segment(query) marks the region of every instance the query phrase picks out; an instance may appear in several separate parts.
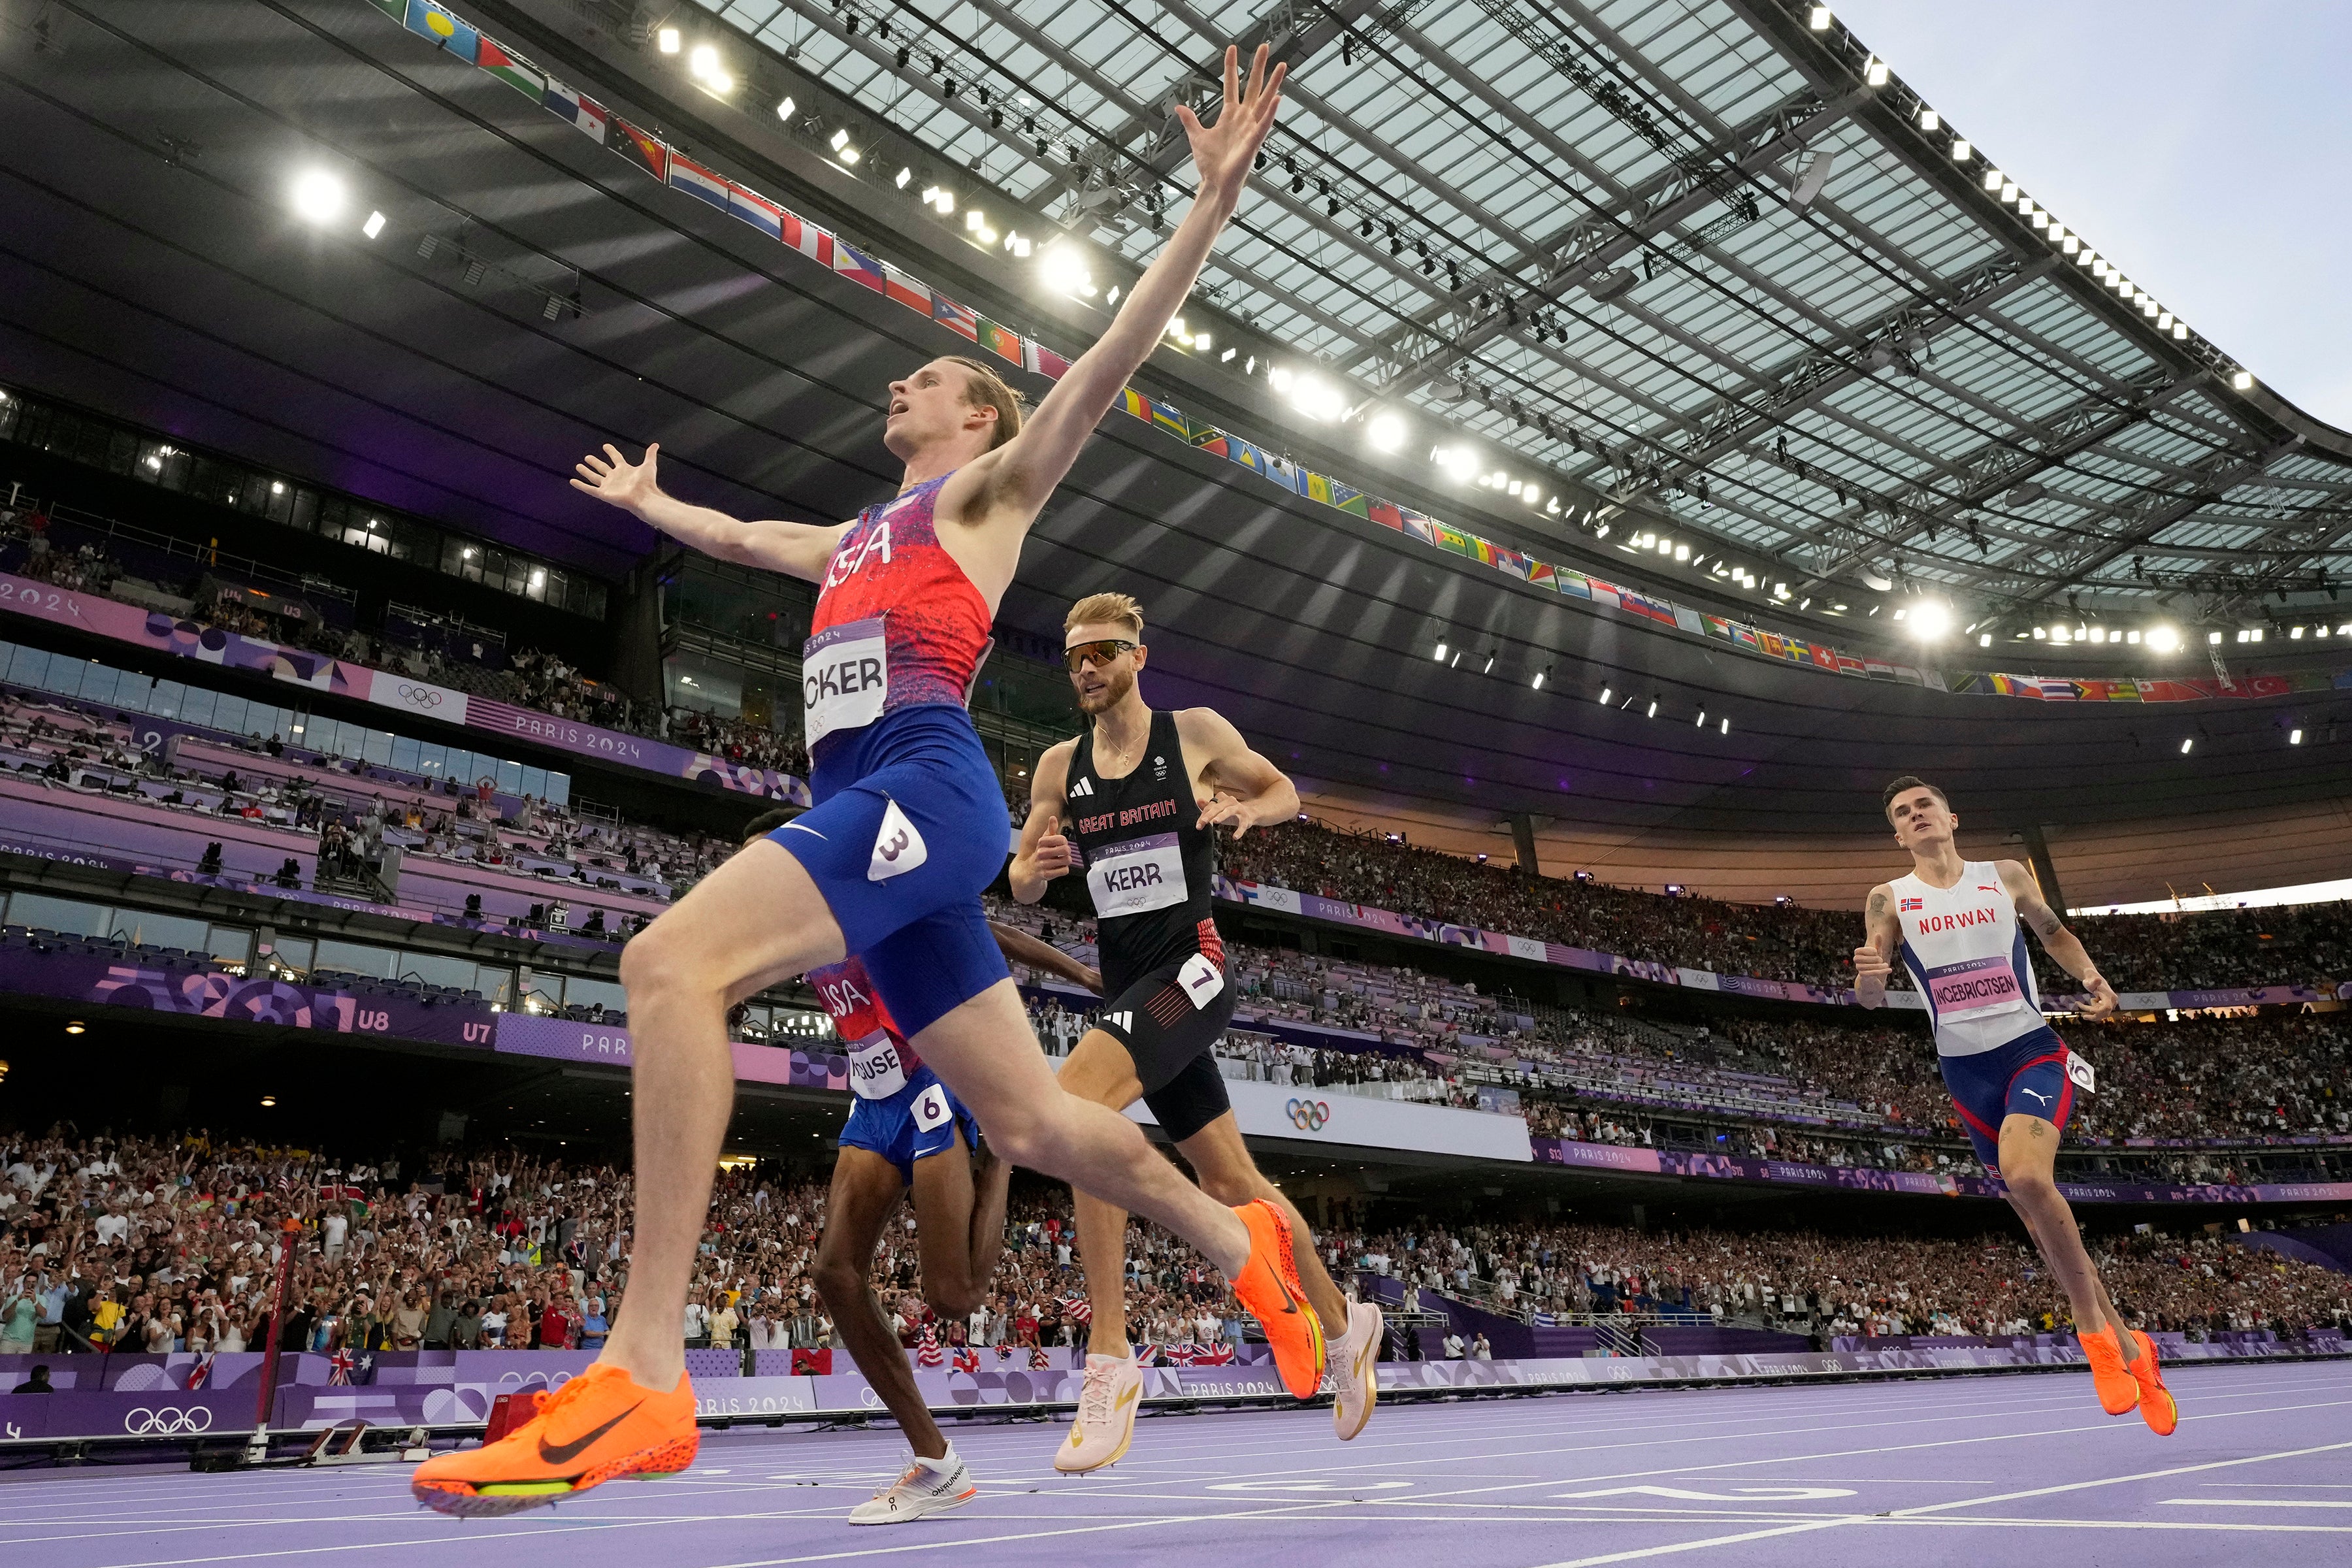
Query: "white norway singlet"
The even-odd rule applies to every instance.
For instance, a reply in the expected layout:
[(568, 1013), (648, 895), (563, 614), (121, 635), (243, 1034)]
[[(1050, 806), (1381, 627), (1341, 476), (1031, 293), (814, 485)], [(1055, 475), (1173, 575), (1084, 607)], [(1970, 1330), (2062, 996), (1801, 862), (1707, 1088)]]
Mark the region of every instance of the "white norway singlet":
[(2031, 962), (2013, 903), (1992, 862), (1967, 862), (1956, 885), (1939, 889), (1912, 873), (1890, 881), (1903, 936), (1899, 957), (1926, 1001), (1939, 1055), (1964, 1056), (1992, 1050), (2044, 1026)]

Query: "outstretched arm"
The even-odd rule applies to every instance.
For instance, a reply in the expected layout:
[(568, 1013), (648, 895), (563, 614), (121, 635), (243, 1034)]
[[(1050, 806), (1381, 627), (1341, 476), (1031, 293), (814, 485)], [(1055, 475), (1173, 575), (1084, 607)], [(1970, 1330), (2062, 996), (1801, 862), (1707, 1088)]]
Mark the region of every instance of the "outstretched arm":
[(1883, 883), (1871, 890), (1865, 905), (1865, 942), (1854, 952), (1856, 1003), (1866, 1008), (1876, 1008), (1884, 1004), (1886, 980), (1902, 939), (1892, 889)]
[(2086, 1018), (2099, 1017), (2115, 1011), (2118, 1004), (2116, 995), (2082, 944), (2042, 898), (2037, 883), (2021, 863), (2011, 860), (1997, 861), (1996, 868), (2013, 902), (2020, 920), (2034, 931), (2044, 951), (2084, 986), (2089, 1000), (2078, 1005), (2076, 1011)]
[(1213, 829), (1219, 824), (1229, 825), (1236, 840), (1252, 828), (1296, 819), (1300, 805), (1294, 783), (1266, 758), (1251, 749), (1234, 725), (1212, 709), (1180, 710), (1176, 715), (1179, 734), (1189, 756), (1202, 761), (1202, 780), (1212, 787), (1211, 798), (1203, 807), (1197, 826)]
[(1131, 290), (1106, 333), (1065, 373), (1016, 436), (993, 455), (979, 503), (964, 512), (971, 520), (1017, 519), (1023, 526), (1033, 521), (1072, 467), (1079, 449), (1160, 339), (1192, 289), (1220, 231), (1233, 215), (1255, 158), (1273, 122), (1286, 64), (1267, 69), (1268, 48), (1257, 49), (1245, 89), (1239, 83), (1237, 48), (1226, 51), (1223, 102), (1214, 125), (1204, 127), (1187, 106), (1174, 109), (1190, 140), (1197, 183), (1193, 204), (1169, 243)]
[(1101, 975), (1056, 947), (1017, 929), (991, 920), (989, 926), (1006, 959), (1035, 970), (1057, 975), (1100, 995), (1102, 992)]
[(616, 447), (607, 443), (603, 457), (589, 454), (578, 465), (572, 487), (635, 515), (657, 530), (706, 554), (740, 564), (781, 572), (810, 581), (821, 581), (835, 545), (849, 524), (817, 525), (779, 521), (743, 521), (714, 510), (686, 503), (661, 491), (656, 479), (658, 442), (649, 445), (641, 462), (630, 465)]

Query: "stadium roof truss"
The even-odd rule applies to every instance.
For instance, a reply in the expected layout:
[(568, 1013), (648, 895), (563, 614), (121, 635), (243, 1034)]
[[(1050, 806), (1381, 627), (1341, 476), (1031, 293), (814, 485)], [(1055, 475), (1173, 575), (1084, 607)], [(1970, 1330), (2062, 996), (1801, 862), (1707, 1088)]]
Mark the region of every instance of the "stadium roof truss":
[(1822, 9), (1782, 0), (699, 0), (702, 5), (1032, 211), (1140, 266), (1189, 200), (1189, 164), (1171, 104), (1212, 102), (1224, 42), (1269, 43), (1293, 72), (1258, 185), (1203, 277), (1203, 296), (1342, 384), (1351, 419), (1388, 403), (1411, 405), (1594, 501), (1570, 513), (1589, 529), (1627, 507), (1674, 519), (1703, 557), (1725, 547), (1777, 561), (1795, 585), (1890, 578), (1956, 596), (1998, 620), (2068, 594), (2221, 612), (2266, 593), (2324, 591), (2352, 556), (2352, 440), (2271, 395), (2015, 185)]

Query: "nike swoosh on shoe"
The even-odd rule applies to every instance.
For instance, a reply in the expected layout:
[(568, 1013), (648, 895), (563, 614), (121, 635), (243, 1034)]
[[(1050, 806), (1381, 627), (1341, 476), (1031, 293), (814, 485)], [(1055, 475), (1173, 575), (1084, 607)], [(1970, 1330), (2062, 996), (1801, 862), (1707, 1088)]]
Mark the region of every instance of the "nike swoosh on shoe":
[(551, 1447), (541, 1437), (537, 1452), (541, 1461), (551, 1466), (561, 1466), (577, 1458), (595, 1442), (616, 1427), (644, 1402), (640, 1401), (583, 1436), (570, 1443)]

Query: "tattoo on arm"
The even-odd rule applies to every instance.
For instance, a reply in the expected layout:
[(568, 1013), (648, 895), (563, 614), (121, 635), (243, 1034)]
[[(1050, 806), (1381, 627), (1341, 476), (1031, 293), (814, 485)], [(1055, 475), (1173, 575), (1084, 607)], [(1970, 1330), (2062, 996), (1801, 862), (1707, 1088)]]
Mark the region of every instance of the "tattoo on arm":
[(2063, 921), (2054, 912), (2044, 907), (2032, 910), (2029, 915), (2029, 922), (2036, 931), (2045, 942), (2053, 938), (2063, 931)]

